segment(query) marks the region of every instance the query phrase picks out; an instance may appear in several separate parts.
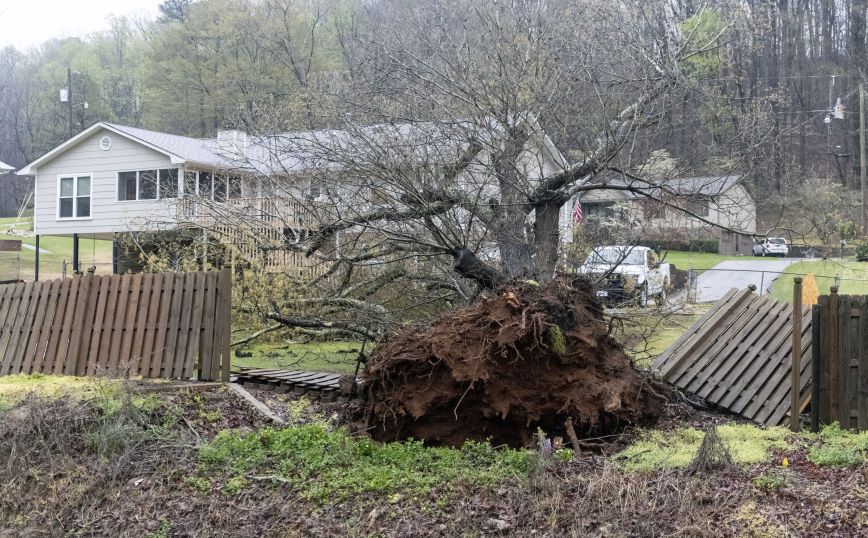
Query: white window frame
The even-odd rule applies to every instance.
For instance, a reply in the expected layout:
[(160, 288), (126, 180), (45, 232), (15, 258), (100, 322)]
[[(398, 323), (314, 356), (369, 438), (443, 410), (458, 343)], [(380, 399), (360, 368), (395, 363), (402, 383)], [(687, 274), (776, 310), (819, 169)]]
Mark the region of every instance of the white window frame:
[[(123, 170), (116, 171), (115, 192), (115, 203), (128, 203), (159, 202), (169, 200), (174, 200), (180, 196), (183, 185), (182, 176), (183, 178), (183, 167), (171, 167), (146, 168)], [(177, 170), (176, 185), (176, 196), (173, 198), (162, 198), (160, 190), (159, 171), (164, 169), (171, 170)], [(156, 183), (156, 197), (149, 199), (138, 199), (140, 188), (140, 173), (144, 171), (152, 171), (157, 172)], [(136, 199), (122, 200), (119, 197), (120, 173), (136, 172)]]
[[(94, 174), (91, 172), (82, 172), (80, 173), (72, 173), (58, 174), (56, 184), (56, 221), (84, 221), (93, 219), (93, 210)], [(91, 202), (90, 207), (90, 215), (86, 217), (79, 217), (75, 216), (77, 212), (78, 198), (78, 178), (88, 177), (90, 181), (90, 193), (89, 197)], [(72, 217), (60, 217), (61, 181), (64, 178), (73, 178), (73, 194), (72, 198), (73, 202), (72, 213)]]
[[(207, 170), (193, 169), (195, 170), (184, 170), (184, 174), (188, 173), (195, 174), (195, 180), (196, 192), (190, 193), (186, 191), (186, 179), (185, 174), (183, 181), (179, 180), (182, 185), (183, 190), (179, 190), (179, 196), (189, 197), (191, 196), (204, 198), (210, 202), (219, 203), (229, 203), (230, 200), (245, 199), (244, 190), (245, 175), (230, 175), (226, 173)], [(211, 175), (211, 189), (207, 196), (203, 193), (198, 192), (200, 185), (200, 174), (204, 172)], [(217, 190), (217, 185), (218, 179), (222, 179), (226, 189), (226, 199), (222, 202), (218, 202), (215, 198), (215, 194)], [(230, 197), (230, 178), (238, 178), (240, 189), (240, 193), (238, 197)], [(178, 177), (182, 177), (181, 172)]]

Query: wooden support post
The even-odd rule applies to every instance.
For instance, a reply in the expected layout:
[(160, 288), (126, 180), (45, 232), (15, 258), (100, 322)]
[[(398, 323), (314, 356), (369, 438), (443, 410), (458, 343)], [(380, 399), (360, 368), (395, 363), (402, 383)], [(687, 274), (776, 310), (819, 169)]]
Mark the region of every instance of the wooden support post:
[(40, 235), (36, 233), (35, 238), (35, 251), (34, 274), (34, 281), (39, 281), (40, 252)]
[(820, 417), (820, 405), (821, 361), (820, 352), (821, 348), (820, 344), (821, 334), (820, 330), (821, 322), (820, 318), (822, 310), (819, 305), (812, 306), (812, 321), (811, 325), (812, 343), (812, 360), (811, 365), (812, 369), (811, 384), (811, 430), (815, 432), (819, 431)]
[(73, 261), (72, 259), (73, 267), (73, 273), (77, 276), (80, 271), (80, 266), (79, 243), (79, 234), (74, 232), (73, 237)]
[(792, 327), (791, 394), (790, 427), (792, 431), (797, 432), (800, 430), (800, 407), (801, 401), (800, 392), (801, 378), (800, 380), (802, 340), (801, 338), (802, 328), (802, 277), (794, 277)]
[(830, 423), (840, 419), (839, 410), (839, 369), (838, 365), (839, 359), (839, 332), (838, 327), (840, 323), (839, 300), (837, 286), (833, 286), (830, 291), (829, 304), (829, 318), (827, 324), (829, 328), (828, 341), (828, 365), (829, 387), (829, 417)]
[(219, 315), (224, 320), (217, 326), (222, 326), (221, 342), (220, 343), (222, 350), (221, 379), (224, 382), (229, 382), (230, 376), (231, 348), (231, 304), (232, 282), (232, 274), (229, 269), (223, 269), (220, 273), (220, 283), (219, 295), (221, 299)]

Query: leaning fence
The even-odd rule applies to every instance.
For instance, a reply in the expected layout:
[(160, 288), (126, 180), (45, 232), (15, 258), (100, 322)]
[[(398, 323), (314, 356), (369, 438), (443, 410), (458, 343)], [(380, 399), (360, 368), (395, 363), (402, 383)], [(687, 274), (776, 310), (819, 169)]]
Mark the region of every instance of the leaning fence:
[(157, 273), (106, 276), (88, 275), (80, 277), (0, 286), (0, 375), (42, 373), (73, 375), (126, 375), (150, 378), (193, 378), (228, 381), (230, 352), (231, 273), (227, 270), (217, 272)]

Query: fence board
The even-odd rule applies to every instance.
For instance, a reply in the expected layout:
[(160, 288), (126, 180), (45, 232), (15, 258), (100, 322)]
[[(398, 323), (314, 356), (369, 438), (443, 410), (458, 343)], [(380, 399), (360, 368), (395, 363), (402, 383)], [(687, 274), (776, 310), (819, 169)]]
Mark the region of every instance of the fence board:
[(145, 377), (189, 378), (195, 375), (197, 358), (201, 380), (221, 380), (229, 370), (231, 273), (226, 270), (220, 272), (149, 274), (98, 277), (94, 275), (26, 284), (20, 283), (0, 286), (0, 375), (34, 372), (83, 375), (128, 373)]

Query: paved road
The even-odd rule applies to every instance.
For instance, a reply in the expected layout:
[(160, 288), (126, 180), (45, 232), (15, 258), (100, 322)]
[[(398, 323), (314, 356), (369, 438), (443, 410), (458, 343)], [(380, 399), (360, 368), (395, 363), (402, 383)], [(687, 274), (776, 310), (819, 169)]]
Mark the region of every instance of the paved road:
[(743, 260), (724, 261), (718, 264), (711, 270), (705, 271), (698, 276), (697, 289), (697, 302), (709, 302), (718, 300), (726, 294), (733, 287), (741, 289), (753, 284), (764, 293), (768, 292), (774, 279), (779, 276), (776, 272), (785, 271), (788, 266), (800, 260), (795, 258), (772, 259), (750, 258)]

